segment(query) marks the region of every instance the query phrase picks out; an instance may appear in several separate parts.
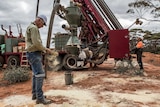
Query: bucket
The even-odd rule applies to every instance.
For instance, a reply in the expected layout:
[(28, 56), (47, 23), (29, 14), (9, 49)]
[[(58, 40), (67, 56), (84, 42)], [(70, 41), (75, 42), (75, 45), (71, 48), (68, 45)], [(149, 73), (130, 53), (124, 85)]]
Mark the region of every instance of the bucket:
[(68, 85), (74, 84), (73, 83), (73, 76), (71, 72), (72, 71), (66, 71), (65, 74), (65, 84)]

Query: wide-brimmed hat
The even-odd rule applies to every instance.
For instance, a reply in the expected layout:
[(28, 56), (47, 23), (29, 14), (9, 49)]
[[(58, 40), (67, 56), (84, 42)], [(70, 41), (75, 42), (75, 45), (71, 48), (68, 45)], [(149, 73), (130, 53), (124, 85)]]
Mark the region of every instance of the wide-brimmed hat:
[(44, 22), (45, 27), (47, 22), (47, 17), (44, 15), (38, 15), (38, 18), (41, 18)]

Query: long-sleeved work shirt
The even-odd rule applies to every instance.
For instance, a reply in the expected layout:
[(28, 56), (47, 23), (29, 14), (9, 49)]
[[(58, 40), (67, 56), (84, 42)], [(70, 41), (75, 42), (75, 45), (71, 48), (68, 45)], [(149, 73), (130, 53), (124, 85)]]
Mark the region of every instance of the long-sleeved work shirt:
[(45, 52), (45, 49), (47, 49), (43, 46), (42, 41), (41, 39), (39, 30), (37, 26), (33, 23), (31, 23), (27, 28), (25, 36), (26, 46), (26, 50), (27, 52), (31, 52), (40, 51)]

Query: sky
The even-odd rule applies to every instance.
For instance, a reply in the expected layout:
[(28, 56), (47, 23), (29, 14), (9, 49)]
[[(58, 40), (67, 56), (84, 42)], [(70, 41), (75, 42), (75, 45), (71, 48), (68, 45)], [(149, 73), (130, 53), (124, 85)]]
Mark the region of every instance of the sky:
[[(0, 24), (4, 26), (4, 28), (8, 31), (10, 24), (14, 36), (18, 36), (17, 24), (20, 24), (21, 26), (23, 35), (25, 35), (25, 31), (28, 25), (35, 20), (37, 0), (0, 0)], [(128, 28), (136, 19), (136, 17), (130, 15), (125, 12), (129, 9), (128, 4), (129, 3), (135, 1), (133, 0), (104, 0), (110, 8), (111, 10), (117, 18), (124, 28)], [(53, 1), (55, 0), (40, 0), (39, 9), (39, 13), (37, 14), (43, 14), (47, 16), (47, 25), (49, 25), (49, 21), (51, 12), (53, 5)], [(55, 17), (52, 34), (59, 32), (65, 32), (61, 27), (61, 25), (65, 23), (65, 21), (60, 19), (58, 16), (55, 16)], [(144, 21), (143, 25), (139, 26), (138, 25), (134, 25), (133, 28), (143, 28), (145, 29), (158, 31), (159, 29), (159, 28), (158, 24), (154, 23), (149, 23)], [(44, 44), (46, 44), (47, 33), (48, 31), (48, 26), (47, 26), (40, 29), (42, 39)], [(61, 4), (65, 6), (65, 7), (69, 6), (69, 1), (71, 0), (61, 0)], [(4, 31), (0, 29), (0, 34), (4, 34)]]

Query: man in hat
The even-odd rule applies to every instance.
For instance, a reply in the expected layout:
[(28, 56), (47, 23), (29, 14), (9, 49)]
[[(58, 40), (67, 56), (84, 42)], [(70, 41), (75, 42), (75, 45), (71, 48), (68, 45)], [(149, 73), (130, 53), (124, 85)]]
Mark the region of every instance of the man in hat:
[(46, 98), (43, 94), (42, 88), (43, 84), (44, 76), (45, 78), (45, 73), (43, 68), (42, 59), (42, 52), (51, 54), (52, 52), (49, 48), (45, 48), (42, 43), (42, 41), (40, 35), (39, 28), (43, 28), (41, 27), (46, 26), (47, 21), (47, 17), (44, 15), (39, 15), (35, 20), (35, 21), (30, 24), (27, 28), (25, 36), (26, 48), (27, 53), (26, 54), (28, 60), (31, 66), (33, 75), (32, 78), (32, 100), (36, 100), (36, 103), (39, 104), (39, 103), (46, 104), (50, 104), (51, 102), (50, 100), (46, 99)]

